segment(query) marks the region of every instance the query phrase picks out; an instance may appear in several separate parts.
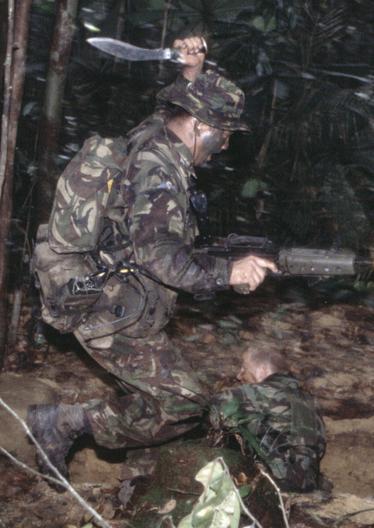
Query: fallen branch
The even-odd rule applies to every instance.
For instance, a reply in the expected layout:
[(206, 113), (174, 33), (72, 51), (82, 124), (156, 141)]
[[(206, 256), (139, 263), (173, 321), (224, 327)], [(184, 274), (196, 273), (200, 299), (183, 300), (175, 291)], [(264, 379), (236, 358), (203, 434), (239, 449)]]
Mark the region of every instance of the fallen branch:
[[(6, 404), (2, 398), (0, 398), (0, 405), (6, 409), (20, 424), (36, 447), (43, 459), (55, 474), (57, 478), (51, 477), (46, 475), (42, 475), (45, 479), (52, 481), (65, 488), (77, 500), (80, 505), (90, 513), (97, 523), (97, 524), (103, 528), (114, 528), (109, 524), (88, 504), (62, 475), (49, 459), (47, 455), (32, 433), (26, 423), (11, 407)], [(37, 473), (34, 470), (15, 458), (2, 447), (1, 451), (8, 456), (10, 454), (12, 461), (17, 460), (18, 465), (20, 465), (33, 473)]]
[(285, 508), (283, 498), (280, 489), (275, 482), (270, 476), (268, 473), (266, 473), (258, 464), (258, 468), (260, 472), (264, 477), (268, 479), (276, 491), (277, 494), (279, 499), (280, 505), (280, 509), (281, 509), (285, 527), (289, 528), (289, 525), (287, 515)]

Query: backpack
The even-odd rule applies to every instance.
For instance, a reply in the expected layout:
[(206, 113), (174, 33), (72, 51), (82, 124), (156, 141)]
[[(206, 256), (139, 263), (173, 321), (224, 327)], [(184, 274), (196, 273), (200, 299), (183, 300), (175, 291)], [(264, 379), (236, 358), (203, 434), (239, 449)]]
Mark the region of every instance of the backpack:
[(127, 158), (127, 144), (125, 138), (108, 139), (95, 135), (85, 141), (82, 148), (66, 167), (58, 180), (53, 207), (50, 217), (48, 239), (51, 248), (58, 253), (81, 253), (95, 250), (102, 230), (105, 213), (113, 184), (122, 177)]
[(121, 137), (114, 139), (105, 138), (95, 135), (85, 141), (81, 149), (66, 167), (58, 180), (54, 202), (48, 225), (44, 224), (39, 227), (31, 263), (31, 270), (35, 274), (37, 287), (41, 289), (41, 316), (44, 321), (63, 333), (74, 331), (83, 321), (100, 297), (108, 274), (98, 267), (94, 254), (103, 225), (106, 210), (113, 185), (122, 176), (126, 166), (126, 141)]
[(106, 138), (96, 135), (86, 140), (81, 149), (69, 163), (58, 180), (54, 202), (48, 225), (43, 224), (39, 228), (30, 267), (36, 278), (36, 285), (40, 288), (42, 308), (41, 316), (45, 322), (63, 333), (71, 332), (79, 328), (84, 331), (83, 324), (92, 314), (96, 322), (88, 321), (86, 331), (98, 337), (115, 333), (139, 320), (146, 308), (146, 301), (150, 294), (143, 270), (118, 260), (129, 243), (127, 239), (119, 244), (117, 255), (98, 248), (107, 211), (111, 205), (112, 194), (122, 180), (132, 159), (164, 123), (163, 111), (152, 114), (131, 131), (128, 137)]

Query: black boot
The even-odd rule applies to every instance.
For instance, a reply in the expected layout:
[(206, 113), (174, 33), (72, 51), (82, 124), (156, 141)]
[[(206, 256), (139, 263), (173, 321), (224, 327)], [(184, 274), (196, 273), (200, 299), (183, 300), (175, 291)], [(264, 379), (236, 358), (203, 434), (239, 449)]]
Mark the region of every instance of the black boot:
[[(55, 405), (43, 404), (41, 405), (33, 405), (28, 408), (27, 423), (32, 433), (47, 455), (52, 464), (56, 467), (65, 478), (68, 478), (68, 471), (65, 459), (76, 438), (85, 433), (90, 433), (90, 426), (83, 408), (80, 404), (70, 405), (63, 404)], [(38, 451), (36, 456), (38, 465), (42, 473), (56, 477), (56, 476)]]

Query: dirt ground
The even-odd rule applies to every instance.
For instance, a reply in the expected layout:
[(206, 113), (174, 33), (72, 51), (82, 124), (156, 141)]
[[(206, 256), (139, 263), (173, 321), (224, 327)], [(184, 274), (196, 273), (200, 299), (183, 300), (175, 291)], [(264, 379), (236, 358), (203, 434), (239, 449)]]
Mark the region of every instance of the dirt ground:
[[(181, 299), (176, 316), (168, 329), (176, 346), (181, 347), (193, 366), (207, 377), (208, 382), (218, 390), (234, 381), (243, 347), (256, 337), (266, 343), (275, 341), (284, 352), (293, 370), (319, 402), (326, 423), (328, 446), (322, 465), (323, 474), (333, 486), (332, 491), (320, 491), (304, 495), (284, 494), (290, 527), (297, 528), (324, 526), (345, 527), (374, 527), (374, 384), (374, 334), (373, 317), (374, 295), (358, 293), (348, 286), (336, 288), (327, 283), (309, 285), (304, 281), (270, 281), (251, 296), (223, 294), (208, 302), (198, 303), (187, 297)], [(170, 514), (176, 523), (189, 510), (201, 491), (193, 478), (203, 463), (218, 454), (205, 446), (204, 439), (190, 438), (160, 447), (131, 453), (98, 451), (91, 443), (83, 443), (70, 462), (71, 481), (78, 491), (114, 527), (157, 527), (163, 515)], [(8, 361), (8, 371), (0, 375), (0, 396), (24, 418), (29, 403), (62, 401), (66, 403), (82, 402), (89, 398), (106, 396), (117, 390), (110, 379), (98, 369), (71, 338), (49, 335), (49, 347), (31, 347), (26, 327), (25, 332)], [(0, 456), (0, 528), (80, 528), (92, 519), (68, 493), (56, 493), (40, 477), (31, 475), (4, 456)], [(24, 431), (5, 410), (0, 409), (0, 445), (34, 468), (34, 447), (27, 442)], [(279, 512), (269, 515), (270, 508), (258, 507), (251, 502), (263, 527), (281, 528), (284, 524)], [(133, 483), (125, 477), (135, 458), (148, 468)], [(238, 475), (250, 473), (238, 459)], [(269, 490), (260, 494), (264, 502)], [(153, 467), (153, 477), (148, 475), (149, 467)]]

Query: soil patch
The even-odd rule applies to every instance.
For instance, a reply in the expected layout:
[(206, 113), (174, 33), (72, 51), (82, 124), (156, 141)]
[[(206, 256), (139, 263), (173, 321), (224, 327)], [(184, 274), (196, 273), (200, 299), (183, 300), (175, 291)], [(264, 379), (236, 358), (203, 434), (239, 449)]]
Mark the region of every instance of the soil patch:
[[(175, 318), (169, 328), (171, 338), (210, 385), (217, 390), (234, 383), (242, 349), (254, 339), (278, 344), (305, 387), (316, 396), (325, 418), (329, 447), (321, 465), (324, 475), (334, 485), (332, 493), (320, 492), (303, 495), (285, 494), (291, 527), (338, 526), (349, 527), (374, 526), (374, 516), (372, 496), (374, 487), (374, 448), (372, 442), (374, 431), (374, 333), (372, 308), (364, 303), (336, 303), (299, 285), (294, 290), (269, 282), (261, 291), (250, 296), (223, 294), (212, 301), (198, 304), (187, 297), (182, 298)], [(87, 444), (74, 454), (70, 467), (72, 481), (78, 490), (115, 528), (129, 526), (139, 527), (161, 518), (158, 512), (170, 508), (178, 519), (190, 508), (200, 491), (194, 477), (206, 456), (203, 440), (194, 439), (193, 450), (188, 441), (152, 449), (153, 455), (161, 460), (161, 450), (165, 449), (163, 461), (151, 476), (140, 473), (132, 483), (126, 476), (126, 471), (133, 463), (129, 451), (113, 458)], [(96, 397), (107, 397), (116, 393), (118, 387), (81, 350), (73, 340), (60, 342), (55, 336), (48, 349), (30, 349), (26, 369), (17, 371), (17, 350), (10, 356), (13, 372), (0, 374), (1, 395), (24, 417), (28, 403), (51, 401), (77, 402)], [(57, 494), (39, 477), (30, 476), (5, 458), (0, 456), (0, 512), (1, 528), (79, 528), (89, 521), (89, 516), (67, 493)], [(33, 449), (26, 440), (23, 431), (13, 425), (2, 409), (0, 418), (7, 426), (0, 429), (0, 443), (28, 463), (32, 463)], [(282, 520), (275, 521), (269, 513), (271, 509), (264, 499), (251, 504), (265, 527), (282, 528)], [(153, 488), (153, 499), (143, 498)], [(145, 450), (140, 458), (147, 460)], [(152, 503), (158, 493), (158, 501)], [(249, 523), (243, 519), (243, 527)]]

